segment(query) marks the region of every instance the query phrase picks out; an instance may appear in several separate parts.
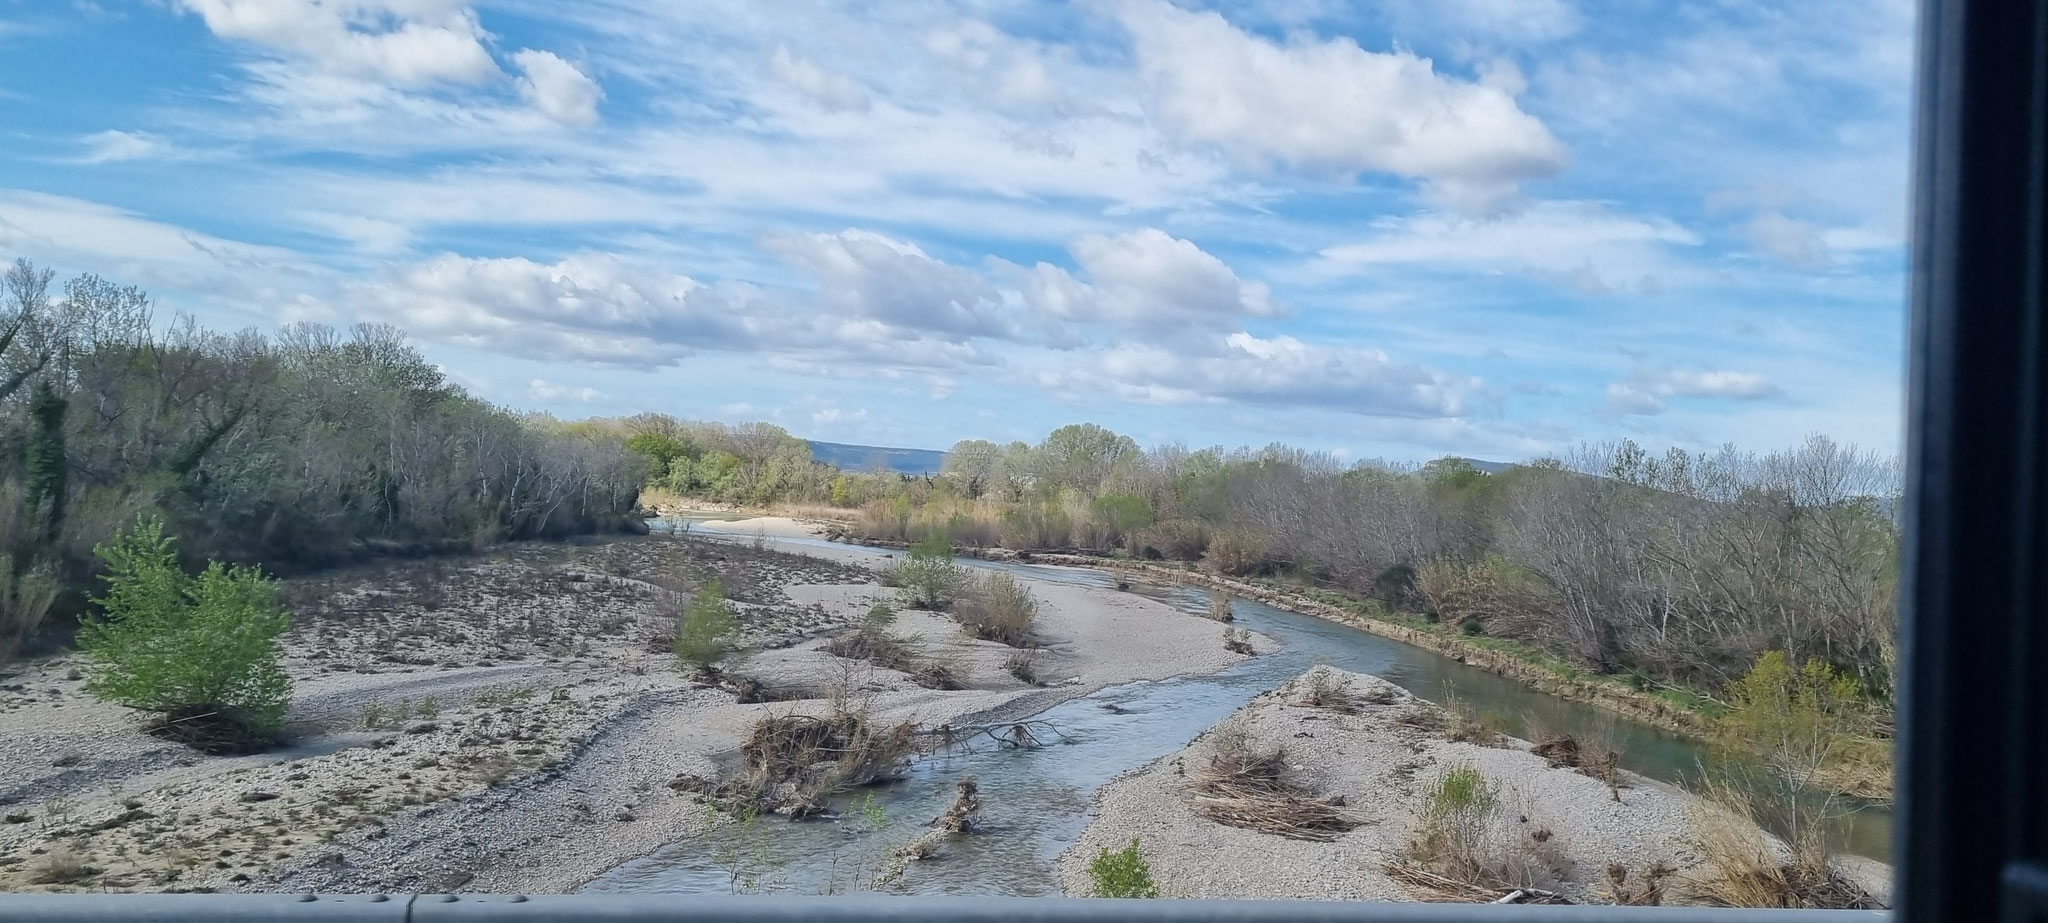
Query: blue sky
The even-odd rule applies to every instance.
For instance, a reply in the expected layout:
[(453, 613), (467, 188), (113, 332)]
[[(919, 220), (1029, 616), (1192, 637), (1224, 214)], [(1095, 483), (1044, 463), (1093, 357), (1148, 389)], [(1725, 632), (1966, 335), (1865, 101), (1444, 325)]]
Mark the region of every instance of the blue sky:
[(1031, 439), (1065, 422), (1093, 420), (1148, 442), (1294, 444), (1360, 456), (1522, 458), (1623, 435), (1654, 446), (1778, 448), (1815, 431), (1889, 452), (1901, 441), (1911, 1), (1290, 0), (1003, 2), (304, 0), (0, 1), (0, 255), (145, 286), (171, 312), (230, 327), (367, 320), (401, 324), (458, 381), (492, 401), (574, 417), (656, 410), (696, 419), (769, 420), (814, 439), (942, 448), (961, 438)]

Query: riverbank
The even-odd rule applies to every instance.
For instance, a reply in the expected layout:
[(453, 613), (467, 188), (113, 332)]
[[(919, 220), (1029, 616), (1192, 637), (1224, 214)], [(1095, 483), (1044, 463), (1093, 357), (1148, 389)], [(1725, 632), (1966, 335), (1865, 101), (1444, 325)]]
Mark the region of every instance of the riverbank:
[[(762, 716), (818, 712), (831, 695), (862, 702), (875, 719), (937, 725), (983, 715), (1023, 716), (1107, 685), (1222, 669), (1243, 656), (1223, 650), (1216, 625), (1130, 593), (1027, 579), (1039, 606), (1038, 686), (1013, 677), (1003, 666), (1014, 649), (966, 637), (943, 614), (903, 611), (895, 630), (966, 678), (962, 690), (926, 690), (901, 673), (824, 653), (826, 637), (857, 622), (875, 600), (893, 598), (871, 569), (886, 558), (854, 547), (787, 554), (751, 542), (656, 536), (573, 545), (519, 544), (464, 558), (390, 562), (286, 582), (284, 595), (298, 618), (283, 642), (285, 666), (296, 682), (288, 748), (248, 757), (207, 757), (143, 734), (141, 716), (83, 697), (76, 658), (56, 658), (9, 678), (0, 702), (0, 789), (8, 822), (0, 827), (0, 889), (127, 890), (567, 891), (619, 862), (704, 832), (709, 810), (666, 784), (682, 775), (715, 776)], [(722, 581), (752, 655), (734, 670), (785, 701), (743, 704), (727, 689), (702, 687), (682, 677), (666, 647), (680, 600), (714, 577)]]
[[(1658, 868), (1668, 903), (1679, 903), (1709, 868), (1694, 839), (1694, 817), (1707, 808), (1685, 793), (1625, 771), (1612, 779), (1535, 755), (1525, 741), (1483, 734), (1456, 741), (1458, 719), (1376, 677), (1317, 666), (1322, 681), (1297, 680), (1264, 694), (1180, 751), (1109, 783), (1097, 797), (1092, 822), (1060, 860), (1061, 880), (1069, 893), (1089, 893), (1088, 862), (1102, 849), (1120, 850), (1135, 839), (1165, 897), (1421, 900), (1478, 899), (1480, 893), (1449, 893), (1398, 873), (1413, 864), (1410, 847), (1422, 825), (1430, 793), (1447, 770), (1474, 769), (1496, 793), (1500, 813), (1485, 824), (1485, 849), (1514, 879), (1491, 890), (1528, 886), (1554, 892), (1576, 902), (1610, 902)], [(1304, 839), (1218, 822), (1210, 783), (1217, 754), (1275, 754), (1282, 784), (1307, 801), (1335, 805), (1324, 813), (1350, 829), (1329, 831), (1326, 839)], [(1882, 890), (1888, 870), (1875, 863), (1849, 859), (1842, 864), (1867, 889)], [(1627, 873), (1618, 889), (1610, 867)], [(1318, 697), (1312, 690), (1342, 690)]]

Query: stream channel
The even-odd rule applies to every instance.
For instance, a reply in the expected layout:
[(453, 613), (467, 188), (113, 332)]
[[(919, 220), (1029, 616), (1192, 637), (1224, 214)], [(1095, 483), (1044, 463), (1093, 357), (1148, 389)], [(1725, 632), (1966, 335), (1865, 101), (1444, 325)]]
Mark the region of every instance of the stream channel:
[[(841, 795), (839, 817), (791, 821), (775, 815), (668, 847), (613, 868), (580, 890), (601, 893), (761, 891), (806, 894), (861, 890), (894, 847), (917, 838), (952, 800), (957, 779), (975, 777), (986, 803), (976, 835), (949, 839), (940, 860), (910, 863), (893, 888), (904, 892), (1038, 896), (1061, 894), (1056, 860), (1085, 828), (1096, 792), (1114, 777), (1181, 749), (1252, 699), (1320, 663), (1384, 678), (1427, 700), (1453, 695), (1500, 720), (1509, 734), (1524, 738), (1529, 725), (1610, 742), (1621, 751), (1623, 767), (1660, 782), (1691, 783), (1712, 756), (1700, 742), (1587, 705), (1549, 696), (1509, 679), (1424, 649), (1325, 620), (1238, 598), (1232, 603), (1236, 623), (1277, 641), (1282, 648), (1215, 673), (1109, 687), (1055, 706), (1035, 716), (1056, 725), (1068, 739), (1040, 749), (959, 747), (917, 760), (902, 781)], [(1833, 837), (1847, 852), (1888, 861), (1891, 819), (1888, 809), (1870, 805), (1838, 821)], [(1002, 569), (1036, 580), (1113, 587), (1117, 578), (1104, 571), (962, 559), (965, 566)], [(1129, 589), (1199, 616), (1211, 599), (1205, 587), (1132, 581)], [(774, 538), (773, 546), (801, 554), (805, 546), (861, 548), (819, 539)]]

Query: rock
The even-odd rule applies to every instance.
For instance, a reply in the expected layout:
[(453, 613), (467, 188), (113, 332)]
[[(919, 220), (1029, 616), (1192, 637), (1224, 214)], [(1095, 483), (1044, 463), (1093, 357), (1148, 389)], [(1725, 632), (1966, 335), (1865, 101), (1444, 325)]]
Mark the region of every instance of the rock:
[(276, 799), (280, 797), (279, 793), (257, 790), (242, 793), (238, 800), (244, 803), (258, 803)]

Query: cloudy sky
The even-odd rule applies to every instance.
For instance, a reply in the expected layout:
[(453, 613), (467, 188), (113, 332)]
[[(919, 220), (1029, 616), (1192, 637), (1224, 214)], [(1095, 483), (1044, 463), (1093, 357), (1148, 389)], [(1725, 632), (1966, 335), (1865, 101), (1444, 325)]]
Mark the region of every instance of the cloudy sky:
[(575, 417), (659, 410), (692, 419), (771, 420), (811, 438), (937, 448), (964, 437), (1033, 439), (1065, 422), (1093, 420), (1150, 442), (1296, 444), (1360, 456), (1517, 458), (1625, 434), (1652, 445), (1782, 447), (1813, 431), (1891, 451), (1900, 440), (1912, 0), (1154, 0), (826, 2), (822, 0), (0, 0), (0, 255), (134, 283), (216, 327), (375, 320), (399, 323), (459, 382), (497, 402)]

